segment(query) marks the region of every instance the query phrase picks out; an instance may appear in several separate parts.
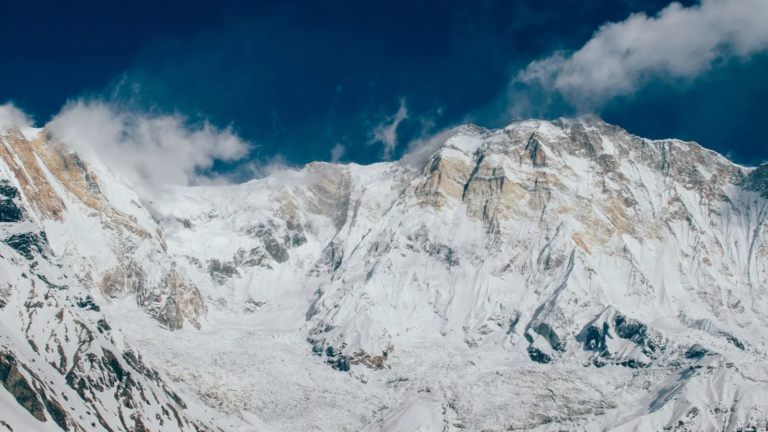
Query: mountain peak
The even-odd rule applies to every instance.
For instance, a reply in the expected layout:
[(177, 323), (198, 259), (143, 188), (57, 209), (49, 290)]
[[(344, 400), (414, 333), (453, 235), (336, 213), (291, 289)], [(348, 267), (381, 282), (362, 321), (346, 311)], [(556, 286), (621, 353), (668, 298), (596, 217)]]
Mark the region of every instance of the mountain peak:
[[(33, 422), (58, 418), (54, 404), (83, 417), (99, 412), (104, 430), (142, 423), (159, 430), (189, 423), (202, 429), (241, 422), (220, 412), (250, 412), (242, 417), (263, 426), (255, 414), (287, 430), (309, 430), (321, 419), (328, 430), (361, 430), (382, 425), (415, 431), (424, 412), (448, 429), (496, 430), (513, 428), (733, 430), (766, 424), (768, 388), (761, 383), (765, 361), (768, 264), (766, 176), (763, 167), (748, 170), (690, 142), (642, 139), (592, 116), (572, 119), (522, 120), (495, 131), (467, 124), (444, 133), (399, 161), (369, 165), (316, 163), (239, 185), (174, 188), (157, 194), (149, 211), (128, 184), (99, 164), (90, 164), (39, 135), (30, 142), (19, 129), (0, 138), (0, 241), (0, 350), (12, 356), (38, 403), (17, 406)], [(298, 416), (283, 407), (300, 405), (308, 411)], [(64, 416), (68, 426), (82, 421)]]

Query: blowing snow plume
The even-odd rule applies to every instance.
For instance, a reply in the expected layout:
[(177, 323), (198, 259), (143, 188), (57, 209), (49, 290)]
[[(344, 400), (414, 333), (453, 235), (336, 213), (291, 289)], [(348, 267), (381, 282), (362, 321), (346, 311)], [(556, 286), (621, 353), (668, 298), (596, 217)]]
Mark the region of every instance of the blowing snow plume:
[(768, 49), (768, 2), (761, 0), (703, 0), (696, 5), (687, 8), (678, 3), (672, 3), (655, 16), (650, 17), (642, 13), (634, 14), (622, 22), (603, 24), (583, 47), (572, 53), (559, 52), (545, 59), (534, 61), (518, 74), (513, 83), (540, 84), (547, 92), (558, 92), (569, 102), (581, 110), (595, 109), (616, 96), (631, 95), (645, 84), (655, 79), (694, 79), (721, 61), (733, 58), (745, 58)]
[(210, 182), (211, 178), (200, 173), (212, 168), (215, 161), (233, 162), (246, 157), (251, 146), (236, 135), (230, 127), (220, 129), (206, 121), (191, 124), (188, 118), (179, 114), (158, 115), (121, 110), (115, 106), (100, 102), (79, 101), (68, 103), (45, 127), (55, 138), (65, 143), (68, 147), (86, 157), (95, 156), (105, 164), (147, 192), (163, 184), (180, 184), (191, 185)]
[(7, 101), (7, 103), (0, 105), (0, 131), (13, 127), (23, 128), (30, 127), (32, 123), (31, 119), (22, 111), (16, 107), (13, 103)]

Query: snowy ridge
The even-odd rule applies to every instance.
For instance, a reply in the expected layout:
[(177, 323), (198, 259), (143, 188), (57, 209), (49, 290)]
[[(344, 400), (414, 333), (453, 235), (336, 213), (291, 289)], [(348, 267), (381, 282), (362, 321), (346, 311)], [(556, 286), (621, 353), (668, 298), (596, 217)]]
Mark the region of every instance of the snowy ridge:
[(16, 151), (29, 142), (17, 130), (0, 137), (4, 158), (0, 165), (0, 310), (0, 381), (5, 390), (0, 391), (0, 427), (10, 431), (93, 431), (142, 430), (206, 431), (220, 430), (213, 410), (188, 405), (162, 374), (145, 364), (141, 355), (126, 344), (119, 331), (112, 328), (93, 296), (98, 294), (87, 289), (67, 261), (54, 252), (44, 226), (44, 217), (65, 217), (53, 206), (61, 204), (49, 194), (46, 201), (35, 201), (29, 191), (40, 192), (45, 187), (40, 178)]
[(634, 430), (765, 430), (768, 425), (766, 343), (768, 332), (766, 213), (768, 206), (768, 167), (744, 168), (692, 142), (644, 140), (594, 117), (550, 121), (524, 120), (495, 131), (466, 125), (455, 129), (434, 155), (415, 168), (412, 159), (366, 166), (317, 163), (232, 187), (178, 187), (158, 192), (151, 203), (141, 201), (128, 184), (96, 160), (82, 161), (43, 134), (8, 133), (3, 141), (7, 183), (17, 189), (27, 217), (3, 228), (7, 234), (44, 231), (50, 260), (60, 260), (129, 346), (136, 346), (152, 364), (212, 408), (200, 425), (214, 417), (264, 430)]

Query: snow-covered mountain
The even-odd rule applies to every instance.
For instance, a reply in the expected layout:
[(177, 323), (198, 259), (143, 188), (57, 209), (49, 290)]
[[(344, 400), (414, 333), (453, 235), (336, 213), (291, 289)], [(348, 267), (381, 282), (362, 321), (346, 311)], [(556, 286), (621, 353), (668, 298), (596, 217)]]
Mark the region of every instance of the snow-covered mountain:
[(768, 166), (744, 168), (692, 142), (644, 140), (594, 117), (548, 121), (520, 121), (495, 131), (466, 125), (450, 131), (432, 155), (366, 166), (317, 163), (236, 186), (168, 187), (143, 200), (128, 182), (93, 157), (85, 161), (44, 130), (7, 129), (0, 139), (0, 233), (1, 379), (4, 385), (1, 423), (17, 430), (60, 426), (74, 430), (363, 430), (370, 431), (623, 430), (765, 430), (768, 426), (768, 236), (763, 228), (768, 208)]

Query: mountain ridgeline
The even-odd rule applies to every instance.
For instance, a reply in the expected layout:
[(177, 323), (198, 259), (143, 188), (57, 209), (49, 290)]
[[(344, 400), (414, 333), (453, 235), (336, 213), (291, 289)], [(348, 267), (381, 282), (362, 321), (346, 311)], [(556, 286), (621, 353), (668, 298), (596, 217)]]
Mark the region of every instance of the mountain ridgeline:
[[(768, 334), (768, 165), (746, 168), (692, 142), (642, 139), (592, 116), (573, 119), (517, 121), (498, 131), (471, 126), (456, 127), (426, 161), (414, 157), (366, 166), (319, 163), (238, 185), (166, 188), (143, 200), (121, 176), (97, 160), (83, 160), (43, 130), (8, 129), (0, 137), (0, 379), (5, 389), (0, 425), (15, 430), (39, 424), (67, 430), (233, 430), (245, 424), (258, 430), (514, 430), (765, 430), (768, 426), (768, 365), (765, 345)], [(285, 379), (285, 395), (276, 387), (262, 400), (201, 372), (169, 342), (187, 338), (205, 347), (210, 335), (235, 329), (273, 335), (274, 343), (227, 349), (290, 349), (296, 362), (269, 372)], [(305, 369), (334, 371), (327, 380), (351, 395), (377, 395), (381, 407), (362, 397), (346, 409), (355, 416), (334, 416), (336, 407), (316, 406), (312, 416), (328, 418), (321, 423), (297, 423), (278, 407), (307, 390), (291, 378)], [(245, 386), (250, 373), (247, 355), (213, 363), (212, 370)], [(144, 357), (132, 345), (155, 340)], [(156, 323), (152, 333), (136, 324), (149, 317)]]

